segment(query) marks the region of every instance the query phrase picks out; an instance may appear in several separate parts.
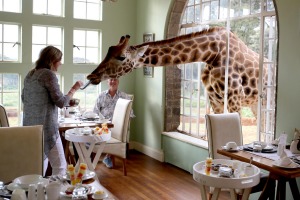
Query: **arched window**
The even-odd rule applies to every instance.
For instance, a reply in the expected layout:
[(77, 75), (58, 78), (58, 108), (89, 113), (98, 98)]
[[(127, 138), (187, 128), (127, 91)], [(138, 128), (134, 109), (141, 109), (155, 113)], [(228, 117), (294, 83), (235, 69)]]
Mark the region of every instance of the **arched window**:
[[(276, 84), (277, 62), (277, 42), (278, 32), (275, 8), (274, 4), (272, 0), (188, 0), (185, 2), (175, 0), (168, 27), (167, 38), (198, 31), (217, 26), (223, 27), (237, 35), (248, 47), (258, 54), (259, 74), (256, 78), (263, 84), (254, 85), (258, 88), (258, 95), (257, 104), (250, 107), (243, 107), (241, 111), (244, 139), (244, 143), (259, 139), (266, 141), (270, 141), (274, 136), (276, 105)], [(165, 129), (169, 131), (176, 128), (179, 131), (197, 137), (206, 139), (205, 114), (213, 112), (208, 97), (207, 92), (201, 81), (201, 73), (207, 63), (191, 63), (172, 68), (166, 68), (166, 79), (168, 83), (166, 86), (166, 125)], [(227, 52), (235, 53), (241, 49), (232, 49), (228, 48)], [(225, 109), (229, 106), (225, 96)], [(252, 89), (250, 85), (247, 89)], [(229, 73), (228, 80), (231, 78)], [(228, 53), (226, 58), (229, 59)], [(229, 47), (231, 47), (229, 39)], [(252, 77), (251, 81), (255, 81)]]

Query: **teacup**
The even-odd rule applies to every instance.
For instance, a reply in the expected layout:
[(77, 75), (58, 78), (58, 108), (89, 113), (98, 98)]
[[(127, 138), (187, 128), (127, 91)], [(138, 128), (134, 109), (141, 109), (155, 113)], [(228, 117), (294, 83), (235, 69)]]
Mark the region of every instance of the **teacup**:
[(236, 142), (227, 142), (226, 145), (226, 149), (229, 150), (237, 150), (237, 146)]
[(60, 182), (55, 181), (50, 183), (45, 187), (47, 188), (45, 188), (48, 199), (55, 200), (59, 200), (60, 196), (61, 186), (62, 186)]

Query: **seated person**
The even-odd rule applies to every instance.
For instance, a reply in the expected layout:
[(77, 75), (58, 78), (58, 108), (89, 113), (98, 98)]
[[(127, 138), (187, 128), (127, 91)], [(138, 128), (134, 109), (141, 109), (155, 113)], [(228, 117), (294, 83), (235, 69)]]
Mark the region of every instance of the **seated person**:
[[(119, 80), (117, 79), (108, 79), (108, 83), (109, 89), (105, 91), (101, 92), (96, 101), (95, 106), (93, 112), (99, 114), (99, 113), (103, 115), (105, 119), (107, 119), (112, 120), (115, 107), (118, 99), (120, 98), (127, 99), (131, 99), (129, 95), (124, 92), (121, 92), (118, 88), (119, 84)], [(112, 161), (110, 155), (109, 156), (108, 154), (104, 157), (103, 162), (106, 166), (106, 167), (111, 168), (113, 167)], [(131, 118), (135, 117), (133, 113), (133, 111), (131, 111)]]

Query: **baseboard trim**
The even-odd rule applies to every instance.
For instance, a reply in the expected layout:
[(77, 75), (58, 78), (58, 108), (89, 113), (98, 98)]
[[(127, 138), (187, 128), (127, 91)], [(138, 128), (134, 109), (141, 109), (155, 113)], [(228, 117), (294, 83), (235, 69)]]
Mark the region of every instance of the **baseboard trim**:
[(153, 149), (153, 148), (146, 146), (145, 145), (134, 141), (130, 141), (129, 145), (129, 149), (133, 149), (138, 151), (148, 156), (161, 162), (164, 162), (164, 154), (162, 150)]

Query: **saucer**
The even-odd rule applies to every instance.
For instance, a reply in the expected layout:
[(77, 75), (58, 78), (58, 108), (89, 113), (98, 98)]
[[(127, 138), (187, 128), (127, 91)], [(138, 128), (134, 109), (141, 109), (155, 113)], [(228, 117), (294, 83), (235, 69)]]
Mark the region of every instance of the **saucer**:
[(92, 198), (98, 200), (103, 199), (108, 197), (108, 194), (105, 192), (102, 197), (98, 198), (95, 197), (95, 194), (92, 195)]

